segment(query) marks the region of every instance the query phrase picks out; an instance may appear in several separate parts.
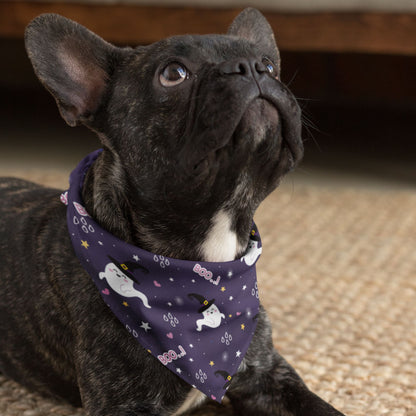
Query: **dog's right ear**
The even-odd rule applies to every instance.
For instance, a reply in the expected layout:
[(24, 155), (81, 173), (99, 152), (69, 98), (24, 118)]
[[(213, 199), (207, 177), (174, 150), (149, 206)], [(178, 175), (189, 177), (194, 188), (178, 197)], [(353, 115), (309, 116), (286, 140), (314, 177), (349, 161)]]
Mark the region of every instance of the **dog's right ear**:
[(34, 68), (36, 74), (43, 84), (55, 98), (62, 116), (71, 127), (80, 123), (91, 124), (95, 114), (101, 103), (107, 87), (109, 79), (123, 50), (108, 43), (84, 27), (59, 15), (45, 14), (34, 19), (26, 28), (25, 37), (26, 50)]

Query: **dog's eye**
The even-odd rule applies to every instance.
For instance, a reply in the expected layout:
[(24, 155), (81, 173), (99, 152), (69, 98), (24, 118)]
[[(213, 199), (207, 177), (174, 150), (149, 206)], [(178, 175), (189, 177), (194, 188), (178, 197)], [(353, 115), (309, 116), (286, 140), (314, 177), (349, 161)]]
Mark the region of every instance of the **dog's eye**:
[(277, 79), (278, 77), (278, 72), (275, 66), (271, 61), (271, 60), (267, 58), (263, 58), (262, 62), (265, 66), (268, 73), (273, 77)]
[(182, 65), (178, 63), (170, 63), (164, 68), (159, 77), (160, 83), (165, 87), (170, 87), (175, 86), (181, 83), (188, 78), (189, 75), (187, 69)]

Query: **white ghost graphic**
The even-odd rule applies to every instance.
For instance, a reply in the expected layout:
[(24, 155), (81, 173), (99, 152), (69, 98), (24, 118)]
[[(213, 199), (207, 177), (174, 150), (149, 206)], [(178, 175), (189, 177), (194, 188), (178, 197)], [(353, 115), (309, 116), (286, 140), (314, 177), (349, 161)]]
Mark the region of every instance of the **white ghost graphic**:
[(100, 272), (99, 275), (100, 279), (106, 279), (109, 285), (113, 290), (119, 294), (124, 297), (138, 297), (143, 303), (146, 308), (151, 308), (148, 302), (146, 295), (134, 288), (133, 284), (134, 282), (125, 274), (113, 263), (108, 263), (105, 268), (105, 272)]
[(250, 240), (248, 247), (248, 250), (246, 255), (241, 258), (241, 262), (242, 261), (244, 260), (247, 265), (250, 266), (254, 264), (260, 255), (262, 251), (262, 247), (258, 247), (258, 242), (256, 241)]
[(204, 318), (202, 319), (197, 320), (196, 325), (197, 323), (197, 331), (201, 331), (202, 330), (202, 326), (205, 325), (212, 328), (216, 328), (220, 326), (222, 317), (223, 318), (225, 318), (225, 315), (220, 312), (218, 308), (215, 304), (213, 304), (208, 308), (202, 312)]

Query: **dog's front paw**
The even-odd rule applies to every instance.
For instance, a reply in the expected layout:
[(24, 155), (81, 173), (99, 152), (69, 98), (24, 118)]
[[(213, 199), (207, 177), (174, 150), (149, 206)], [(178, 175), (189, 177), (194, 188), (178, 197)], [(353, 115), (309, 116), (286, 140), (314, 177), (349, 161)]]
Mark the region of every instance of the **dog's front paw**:
[(275, 395), (266, 394), (249, 397), (249, 396), (233, 400), (234, 414), (243, 416), (336, 416), (345, 416), (329, 404), (304, 387), (292, 386), (294, 388)]
[(288, 407), (292, 408), (293, 416), (345, 416), (340, 412), (309, 390), (306, 390), (290, 398), (287, 403)]
[(273, 354), (274, 364), (266, 371), (262, 370), (260, 365), (253, 367), (247, 367), (246, 371), (238, 373), (227, 394), (231, 401), (236, 415), (247, 416), (344, 416), (343, 414), (308, 389), (297, 373), (293, 369), (290, 365), (276, 353)]

